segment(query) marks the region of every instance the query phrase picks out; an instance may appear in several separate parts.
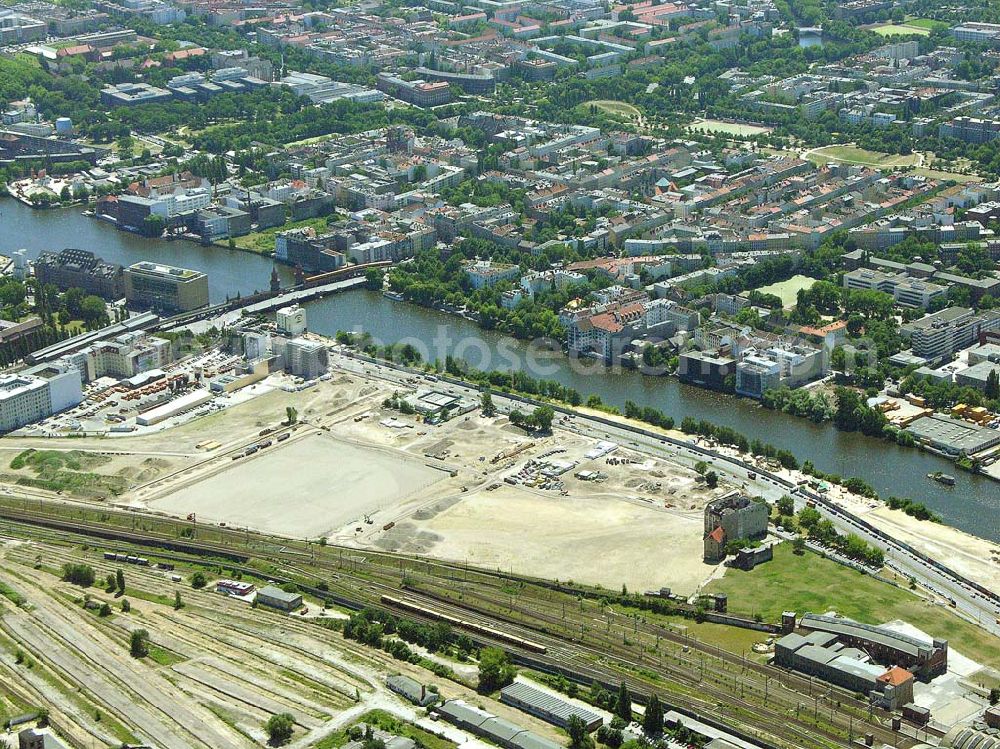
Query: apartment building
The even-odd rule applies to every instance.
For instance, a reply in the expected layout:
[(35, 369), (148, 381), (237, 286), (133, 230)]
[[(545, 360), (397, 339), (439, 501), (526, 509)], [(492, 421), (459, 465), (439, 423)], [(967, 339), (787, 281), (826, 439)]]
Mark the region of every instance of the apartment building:
[(486, 260), (474, 260), (466, 264), (465, 273), (473, 289), (479, 289), (493, 286), (504, 281), (516, 279), (520, 274), (520, 269), (518, 265), (496, 263)]
[(5, 433), (46, 418), (54, 414), (79, 404), (83, 398), (80, 374), (74, 367), (52, 366), (34, 368), (25, 372), (0, 376), (0, 433)]

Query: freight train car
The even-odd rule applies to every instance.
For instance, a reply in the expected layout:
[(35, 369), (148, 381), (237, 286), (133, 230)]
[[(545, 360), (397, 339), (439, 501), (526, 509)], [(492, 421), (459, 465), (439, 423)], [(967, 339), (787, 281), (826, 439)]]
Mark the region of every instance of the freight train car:
[(547, 653), (546, 646), (520, 637), (510, 633), (460, 618), (386, 595), (381, 595), (382, 603), (419, 614), (426, 617), (442, 621), (455, 626), (470, 630), (488, 637), (506, 642), (514, 646), (537, 653)]

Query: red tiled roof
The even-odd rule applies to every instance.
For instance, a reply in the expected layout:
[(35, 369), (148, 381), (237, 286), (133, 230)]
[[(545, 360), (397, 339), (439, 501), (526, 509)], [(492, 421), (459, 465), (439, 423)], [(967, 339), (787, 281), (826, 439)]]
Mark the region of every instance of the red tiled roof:
[(898, 666), (894, 666), (877, 678), (881, 682), (890, 684), (894, 686), (898, 686), (907, 682), (914, 678), (911, 672)]

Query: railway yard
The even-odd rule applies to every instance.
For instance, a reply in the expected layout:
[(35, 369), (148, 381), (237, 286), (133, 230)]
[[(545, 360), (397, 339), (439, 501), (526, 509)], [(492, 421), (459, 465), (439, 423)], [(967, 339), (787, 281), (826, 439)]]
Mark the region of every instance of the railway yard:
[[(239, 746), (240, 736), (253, 735), (254, 719), (291, 697), (287, 688), (299, 680), (320, 690), (309, 704), (294, 704), (306, 730), (320, 731), (340, 724), (333, 712), (366, 675), (369, 690), (374, 677), (359, 667), (382, 654), (359, 648), (309, 619), (281, 617), (183, 585), (184, 608), (175, 612), (170, 605), (174, 582), (154, 570), (126, 571), (135, 612), (104, 620), (80, 607), (80, 590), (46, 579), (37, 590), (37, 564), (47, 576), (62, 559), (87, 560), (101, 576), (111, 571), (94, 543), (158, 560), (168, 560), (182, 572), (206, 568), (216, 576), (244, 575), (297, 583), (315, 603), (319, 596), (344, 609), (369, 605), (421, 621), (446, 621), (479, 643), (503, 646), (524, 669), (564, 674), (585, 686), (595, 681), (612, 687), (625, 680), (638, 700), (654, 692), (674, 708), (711, 723), (716, 722), (763, 746), (832, 747), (870, 731), (878, 741), (904, 747), (917, 743), (913, 729), (891, 730), (888, 716), (852, 694), (766, 664), (749, 646), (767, 635), (742, 629), (744, 646), (718, 647), (715, 626), (644, 612), (615, 600), (615, 592), (588, 586), (553, 583), (394, 554), (294, 542), (228, 528), (200, 526), (192, 535), (189, 522), (44, 503), (23, 505), (4, 498), (0, 530), (7, 539), (2, 564), (4, 578), (30, 602), (17, 612), (9, 601), (3, 601), (3, 668), (16, 668), (11, 650), (23, 649), (42, 666), (25, 687), (45, 688), (44, 668), (63, 676), (60, 649), (37, 635), (58, 636), (58, 620), (73, 616), (99, 644), (88, 655), (87, 668), (99, 668), (122, 689), (130, 689), (111, 673), (127, 658), (126, 628), (147, 627), (167, 666), (128, 663), (128, 672), (151, 670), (188, 687), (191, 701), (221, 687), (237, 668), (239, 684), (261, 684), (266, 699), (231, 694), (222, 715), (194, 704), (189, 709), (215, 731)], [(85, 682), (69, 679), (70, 683), (85, 684), (86, 699), (114, 715), (116, 706), (102, 679)], [(164, 717), (125, 713), (122, 725), (155, 727)], [(55, 700), (81, 721), (90, 713), (75, 698)], [(221, 667), (229, 647), (253, 652)], [(287, 649), (314, 654), (297, 666)], [(42, 627), (27, 624), (40, 616)], [(259, 671), (273, 674), (262, 681)]]

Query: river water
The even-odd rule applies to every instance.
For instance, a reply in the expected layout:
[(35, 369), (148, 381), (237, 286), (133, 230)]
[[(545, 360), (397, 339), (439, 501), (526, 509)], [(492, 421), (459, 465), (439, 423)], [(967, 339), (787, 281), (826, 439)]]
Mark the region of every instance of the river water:
[[(1000, 541), (1000, 483), (964, 472), (936, 455), (853, 434), (839, 432), (830, 425), (815, 425), (807, 420), (762, 409), (752, 401), (684, 385), (672, 378), (647, 377), (634, 372), (572, 366), (565, 357), (538, 355), (522, 343), (483, 330), (468, 320), (390, 300), (375, 292), (353, 291), (308, 303), (309, 329), (328, 335), (340, 330), (366, 331), (384, 343), (409, 340), (431, 358), (452, 354), (484, 368), (525, 369), (535, 376), (558, 381), (585, 395), (596, 394), (606, 403), (621, 407), (626, 400), (659, 408), (679, 421), (685, 416), (703, 418), (792, 451), (800, 460), (809, 459), (822, 471), (863, 478), (884, 495), (906, 496), (927, 504), (949, 524), (979, 536)], [(207, 272), (212, 302), (225, 300), (226, 296), (268, 288), (272, 261), (255, 255), (178, 241), (154, 241), (118, 231), (111, 226), (80, 214), (78, 209), (33, 210), (9, 199), (0, 201), (0, 255), (22, 247), (34, 258), (40, 250), (73, 247), (94, 251), (108, 261), (128, 264), (143, 260), (153, 260)], [(954, 474), (957, 486), (947, 488), (925, 477), (936, 470)], [(284, 283), (290, 283), (290, 270), (278, 267)]]

